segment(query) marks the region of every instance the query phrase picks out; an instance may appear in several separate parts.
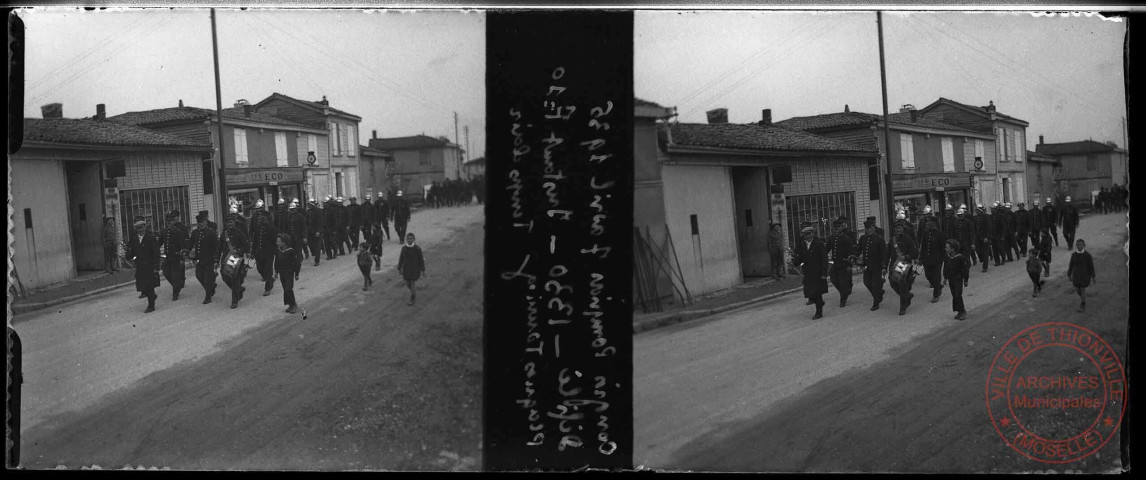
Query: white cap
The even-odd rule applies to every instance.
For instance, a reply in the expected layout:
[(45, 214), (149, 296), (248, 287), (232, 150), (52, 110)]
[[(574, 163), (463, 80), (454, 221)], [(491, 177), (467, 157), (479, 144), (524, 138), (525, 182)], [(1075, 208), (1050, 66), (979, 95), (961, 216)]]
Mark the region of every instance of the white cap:
[(924, 209), (923, 210), (925, 214), (927, 213), (931, 213), (932, 211), (932, 209), (930, 205), (925, 205)]
[(336, 199), (336, 201), (341, 202), (345, 201), (344, 200), (344, 197), (340, 196), (339, 195)]
[(397, 191), (397, 196), (402, 196), (403, 192), (400, 190)]
[(285, 203), (285, 199), (279, 197), (278, 204), (283, 204)]
[(961, 204), (959, 208), (964, 210), (968, 207), (967, 206), (966, 204)]
[(382, 192), (377, 192), (376, 194), (376, 198), (382, 198), (383, 194)]
[(1040, 204), (1039, 203), (1039, 201), (1037, 198), (1033, 200), (1033, 204), (1036, 205)]
[(905, 214), (902, 211), (898, 213), (896, 217), (897, 220), (902, 220), (906, 219), (906, 218)]
[(979, 203), (978, 205), (977, 203), (977, 208), (982, 209), (984, 208), (983, 204)]
[(1000, 202), (996, 201), (995, 201), (993, 205), (994, 207), (998, 207), (1000, 206)]
[(325, 201), (330, 201), (332, 200), (332, 196), (328, 195), (325, 197)]
[(258, 199), (256, 203), (256, 208), (260, 208), (264, 206), (264, 203), (262, 199)]
[(1052, 201), (1050, 197), (1047, 197), (1046, 200), (1046, 201), (1049, 205)]
[(238, 213), (238, 209), (236, 205), (234, 204), (233, 203), (230, 207), (230, 213)]
[(956, 213), (960, 215), (965, 214), (966, 211), (965, 206), (961, 206), (957, 211)]
[(292, 203), (296, 203), (296, 204), (300, 202), (301, 201), (297, 198), (294, 198), (292, 201)]
[(1070, 196), (1066, 196), (1065, 199), (1066, 202), (1070, 202), (1071, 201), (1071, 197)]
[(953, 205), (949, 203), (947, 204), (946, 205), (946, 209), (950, 210), (951, 209), (953, 208)]

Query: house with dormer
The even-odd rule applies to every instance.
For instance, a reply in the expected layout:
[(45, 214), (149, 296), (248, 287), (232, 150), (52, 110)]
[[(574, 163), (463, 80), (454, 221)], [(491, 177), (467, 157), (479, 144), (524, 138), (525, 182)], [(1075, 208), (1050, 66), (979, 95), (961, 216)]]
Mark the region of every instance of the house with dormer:
[(1027, 201), (1026, 177), (1026, 130), (1030, 123), (1018, 118), (998, 112), (992, 100), (985, 106), (974, 106), (941, 97), (936, 101), (920, 110), (920, 114), (927, 118), (954, 125), (976, 132), (992, 135), (995, 140), (995, 152), (984, 152), (983, 161), (986, 168), (989, 157), (993, 156), (996, 166), (994, 173), (988, 168), (973, 171), (971, 188), (977, 203), (989, 204), (995, 201), (1016, 203)]
[(328, 195), (348, 198), (360, 196), (359, 167), (359, 124), (362, 120), (360, 116), (332, 107), (325, 96), (319, 101), (300, 100), (277, 92), (253, 105), (255, 112), (263, 113), (298, 123), (307, 127), (321, 129), (327, 132), (329, 140), (326, 146), (327, 154), (330, 160), (327, 165), (308, 165), (304, 167), (310, 197), (322, 198)]

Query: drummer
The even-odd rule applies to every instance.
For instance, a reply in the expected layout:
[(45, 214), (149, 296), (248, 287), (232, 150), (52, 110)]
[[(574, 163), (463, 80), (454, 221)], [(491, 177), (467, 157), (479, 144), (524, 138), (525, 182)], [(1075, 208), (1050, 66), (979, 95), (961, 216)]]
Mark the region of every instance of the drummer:
[(887, 246), (887, 252), (890, 286), (900, 297), (900, 306), (899, 315), (904, 315), (913, 295), (910, 291), (914, 277), (913, 263), (917, 260), (917, 249), (913, 236), (906, 231), (907, 220), (900, 219), (895, 222), (894, 234)]

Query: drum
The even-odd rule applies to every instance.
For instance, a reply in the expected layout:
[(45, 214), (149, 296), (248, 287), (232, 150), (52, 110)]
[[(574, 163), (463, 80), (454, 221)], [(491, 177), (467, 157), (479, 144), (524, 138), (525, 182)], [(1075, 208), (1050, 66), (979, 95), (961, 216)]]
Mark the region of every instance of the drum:
[(890, 274), (890, 280), (893, 282), (898, 282), (905, 278), (911, 268), (909, 264), (902, 261), (897, 261), (895, 265), (894, 265)]
[(233, 254), (229, 254), (223, 264), (221, 270), (221, 274), (225, 276), (231, 277), (243, 267), (244, 261), (243, 256), (237, 256)]

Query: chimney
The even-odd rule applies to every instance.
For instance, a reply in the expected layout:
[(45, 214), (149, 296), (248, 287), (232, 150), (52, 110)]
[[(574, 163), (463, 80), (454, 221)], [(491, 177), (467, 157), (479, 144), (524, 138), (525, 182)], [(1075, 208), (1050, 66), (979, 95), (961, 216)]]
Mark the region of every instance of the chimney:
[(762, 109), (762, 119), (760, 123), (762, 125), (772, 125), (772, 113), (771, 109)]
[(251, 105), (249, 104), (244, 104), (243, 107), (244, 112), (245, 116), (249, 118), (251, 115)]
[(849, 105), (845, 104), (844, 113), (850, 113), (850, 110)]
[(377, 130), (375, 129), (376, 130), (372, 130), (372, 137), (373, 139), (377, 139)]
[(728, 123), (728, 112), (727, 108), (718, 108), (706, 112), (709, 124), (724, 124)]
[(52, 103), (41, 106), (43, 118), (62, 118), (62, 103)]
[(324, 95), (319, 103), (324, 106), (329, 106), (329, 103), (326, 96)]
[(1039, 135), (1039, 145), (1044, 144), (1044, 137), (1043, 135)]
[(238, 99), (234, 104), (234, 108), (238, 109), (246, 105), (249, 105), (249, 102), (245, 99)]
[(185, 107), (182, 99), (179, 99), (178, 103), (178, 107), (181, 108)]
[(996, 108), (993, 103), (993, 100), (990, 100), (988, 106), (984, 107), (987, 112), (995, 112)]
[(106, 118), (106, 111), (105, 104), (97, 104), (96, 109), (97, 111), (94, 119), (101, 120)]
[(907, 113), (911, 111), (914, 111), (915, 109), (914, 105), (910, 104), (905, 104), (899, 109), (899, 113)]

